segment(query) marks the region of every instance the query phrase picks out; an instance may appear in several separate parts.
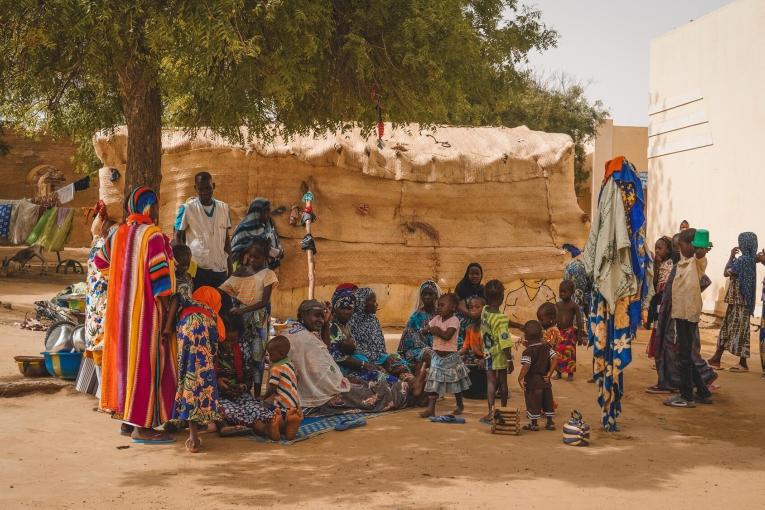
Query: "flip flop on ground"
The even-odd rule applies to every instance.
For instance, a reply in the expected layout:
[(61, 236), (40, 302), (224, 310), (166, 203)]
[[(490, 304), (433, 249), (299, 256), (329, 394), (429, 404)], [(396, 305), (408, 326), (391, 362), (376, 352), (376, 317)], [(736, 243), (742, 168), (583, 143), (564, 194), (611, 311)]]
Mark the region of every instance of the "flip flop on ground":
[(645, 392), (649, 394), (673, 394), (672, 390), (664, 388), (661, 387), (657, 385), (654, 385), (647, 388), (646, 388)]
[(685, 399), (680, 396), (675, 397), (671, 398), (664, 401), (664, 405), (677, 408), (694, 408), (695, 406), (694, 401), (689, 401)]
[(337, 424), (334, 428), (337, 431), (343, 431), (358, 427), (365, 426), (368, 422), (362, 417), (346, 420)]
[(429, 420), (434, 423), (462, 424), (466, 423), (466, 419), (452, 415), (442, 415), (438, 416), (430, 417)]

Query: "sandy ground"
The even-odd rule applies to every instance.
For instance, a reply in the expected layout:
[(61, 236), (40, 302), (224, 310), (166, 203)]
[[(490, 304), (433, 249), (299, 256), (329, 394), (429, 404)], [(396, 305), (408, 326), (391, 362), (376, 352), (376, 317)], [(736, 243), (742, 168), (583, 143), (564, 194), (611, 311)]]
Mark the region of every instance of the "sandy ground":
[[(554, 383), (554, 393), (560, 405), (559, 428), (572, 408), (579, 409), (594, 429), (591, 446), (583, 449), (562, 445), (560, 431), (529, 433), (518, 436), (494, 436), (477, 420), (485, 410), (485, 402), (468, 400), (465, 425), (434, 424), (418, 419), (414, 410), (375, 418), (363, 429), (328, 433), (292, 446), (270, 445), (245, 438), (223, 439), (206, 434), (203, 453), (188, 455), (181, 440), (170, 446), (139, 446), (118, 435), (118, 423), (95, 411), (96, 400), (68, 389), (56, 394), (0, 399), (0, 508), (176, 508), (182, 505), (217, 508), (257, 507), (322, 508), (560, 508), (581, 509), (646, 508), (706, 509), (723, 505), (732, 508), (765, 508), (765, 438), (761, 432), (765, 419), (765, 384), (754, 362), (751, 374), (721, 373), (714, 405), (679, 411), (661, 405), (662, 397), (644, 394), (643, 388), (656, 380), (644, 353), (646, 335), (642, 331), (634, 348), (635, 360), (626, 373), (627, 392), (619, 433), (600, 433), (594, 385), (586, 383), (590, 352), (581, 349), (576, 381)], [(13, 312), (0, 313), (0, 378), (7, 381), (16, 371), (12, 355), (39, 353), (43, 335), (12, 328)], [(18, 301), (34, 301), (28, 294), (44, 293), (45, 287), (15, 280), (10, 287), (3, 281), (0, 299), (13, 293)], [(516, 379), (511, 376), (511, 405), (523, 408)], [(703, 330), (704, 351), (710, 355), (716, 331)], [(439, 410), (448, 411), (454, 403), (449, 399), (439, 402)]]

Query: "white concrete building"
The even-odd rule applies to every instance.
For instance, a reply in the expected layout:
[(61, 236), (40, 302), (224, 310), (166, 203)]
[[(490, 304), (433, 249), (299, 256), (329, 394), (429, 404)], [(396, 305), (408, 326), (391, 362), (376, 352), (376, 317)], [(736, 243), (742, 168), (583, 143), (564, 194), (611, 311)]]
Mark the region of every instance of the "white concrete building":
[[(765, 191), (765, 165), (760, 159), (759, 151), (765, 149), (765, 34), (765, 0), (740, 0), (654, 39), (650, 51), (650, 89), (648, 165), (648, 240), (651, 244), (661, 235), (677, 232), (681, 220), (687, 219), (693, 227), (708, 229), (715, 247), (709, 256), (708, 274), (714, 283), (704, 295), (705, 310), (722, 312), (727, 279), (723, 277), (724, 267), (740, 232), (752, 231), (758, 234), (761, 250), (765, 245), (765, 215), (763, 211), (763, 195)], [(764, 270), (759, 267), (760, 279)]]

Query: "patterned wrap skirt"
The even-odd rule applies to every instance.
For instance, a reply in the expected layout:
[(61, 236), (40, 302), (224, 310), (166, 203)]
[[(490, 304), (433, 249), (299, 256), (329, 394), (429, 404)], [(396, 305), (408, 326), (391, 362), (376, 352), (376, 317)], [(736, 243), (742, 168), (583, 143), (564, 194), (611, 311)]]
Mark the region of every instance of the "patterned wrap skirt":
[(727, 350), (734, 356), (746, 358), (750, 357), (750, 315), (747, 305), (729, 304), (719, 333), (718, 342), (718, 346)]
[(178, 321), (177, 328), (177, 337), (179, 346), (178, 375), (179, 379), (174, 408), (173, 419), (205, 423), (220, 419), (218, 390), (214, 359), (217, 349), (218, 336), (215, 320), (201, 313), (193, 313)]

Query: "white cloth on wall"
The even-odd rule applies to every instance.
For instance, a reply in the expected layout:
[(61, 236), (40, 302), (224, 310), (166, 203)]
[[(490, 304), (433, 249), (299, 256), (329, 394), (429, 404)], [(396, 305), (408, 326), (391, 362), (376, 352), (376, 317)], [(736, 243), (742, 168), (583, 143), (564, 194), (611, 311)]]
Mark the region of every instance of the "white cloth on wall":
[(57, 196), (58, 194), (59, 201), (62, 205), (72, 201), (74, 198), (75, 189), (74, 187), (74, 183), (72, 183), (56, 191)]

